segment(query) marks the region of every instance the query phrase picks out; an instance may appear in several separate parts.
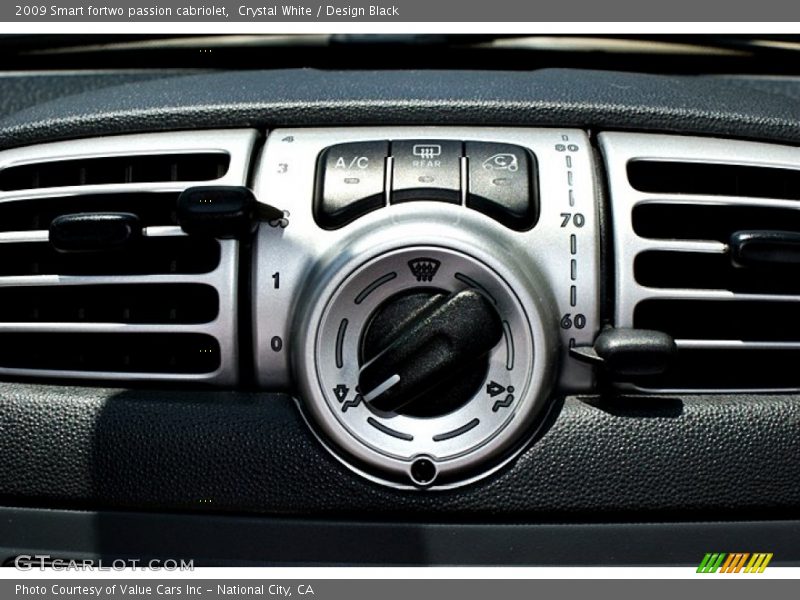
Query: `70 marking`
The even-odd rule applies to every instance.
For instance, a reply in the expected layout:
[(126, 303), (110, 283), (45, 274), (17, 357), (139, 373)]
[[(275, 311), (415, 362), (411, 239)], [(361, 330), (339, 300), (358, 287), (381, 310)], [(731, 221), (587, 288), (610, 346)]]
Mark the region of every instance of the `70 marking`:
[(581, 228), (586, 224), (585, 216), (581, 213), (560, 213), (561, 220), (561, 228), (565, 228), (571, 223), (577, 228)]

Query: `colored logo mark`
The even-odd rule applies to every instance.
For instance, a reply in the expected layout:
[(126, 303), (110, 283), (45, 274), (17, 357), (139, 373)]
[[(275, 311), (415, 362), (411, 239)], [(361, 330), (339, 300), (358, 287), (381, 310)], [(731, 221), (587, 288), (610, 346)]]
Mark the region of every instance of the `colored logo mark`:
[(707, 553), (704, 557), (697, 569), (696, 573), (763, 573), (773, 557), (773, 553)]

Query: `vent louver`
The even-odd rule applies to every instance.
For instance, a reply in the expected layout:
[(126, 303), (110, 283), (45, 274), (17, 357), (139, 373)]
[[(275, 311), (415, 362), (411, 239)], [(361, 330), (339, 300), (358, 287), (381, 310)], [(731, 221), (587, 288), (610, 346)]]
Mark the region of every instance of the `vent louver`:
[(229, 156), (224, 153), (194, 153), (196, 154), (154, 155), (87, 158), (40, 162), (8, 167), (0, 171), (0, 191), (123, 183), (137, 183), (175, 181), (208, 181), (223, 178), (229, 166)]
[(730, 241), (733, 233), (744, 231), (800, 233), (800, 149), (768, 144), (700, 138), (639, 134), (603, 133), (599, 139), (608, 170), (616, 269), (615, 318), (616, 326), (655, 329), (672, 334), (679, 348), (677, 363), (668, 373), (634, 382), (639, 388), (655, 390), (800, 390), (800, 371), (796, 367), (800, 352), (800, 265), (778, 263), (745, 267), (733, 260)]
[[(238, 241), (188, 237), (177, 225), (175, 210), (177, 196), (184, 189), (198, 183), (245, 186), (256, 132), (247, 130), (143, 134), (54, 143), (0, 152), (0, 376), (156, 381), (173, 380), (231, 384), (236, 382), (237, 343), (236, 322)], [(85, 212), (128, 212), (136, 214), (144, 227), (143, 239), (121, 251), (94, 253), (57, 253), (48, 242), (48, 226), (56, 216)]]

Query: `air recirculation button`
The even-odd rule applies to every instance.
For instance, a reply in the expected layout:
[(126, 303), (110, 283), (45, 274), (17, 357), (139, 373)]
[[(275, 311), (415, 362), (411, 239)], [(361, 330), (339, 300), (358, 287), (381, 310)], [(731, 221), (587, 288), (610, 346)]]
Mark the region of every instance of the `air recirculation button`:
[(469, 162), (467, 206), (477, 210), (497, 220), (512, 229), (520, 231), (530, 229), (536, 222), (538, 215), (538, 190), (535, 157), (525, 149), (516, 145), (481, 142), (466, 142), (465, 153)]

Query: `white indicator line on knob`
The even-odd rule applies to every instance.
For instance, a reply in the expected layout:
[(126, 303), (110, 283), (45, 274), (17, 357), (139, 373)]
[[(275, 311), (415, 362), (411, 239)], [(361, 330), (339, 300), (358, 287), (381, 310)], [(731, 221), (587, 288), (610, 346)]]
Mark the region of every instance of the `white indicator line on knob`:
[(363, 396), (363, 400), (365, 403), (369, 403), (395, 385), (399, 382), (401, 378), (398, 374), (395, 374), (379, 385), (367, 394)]

